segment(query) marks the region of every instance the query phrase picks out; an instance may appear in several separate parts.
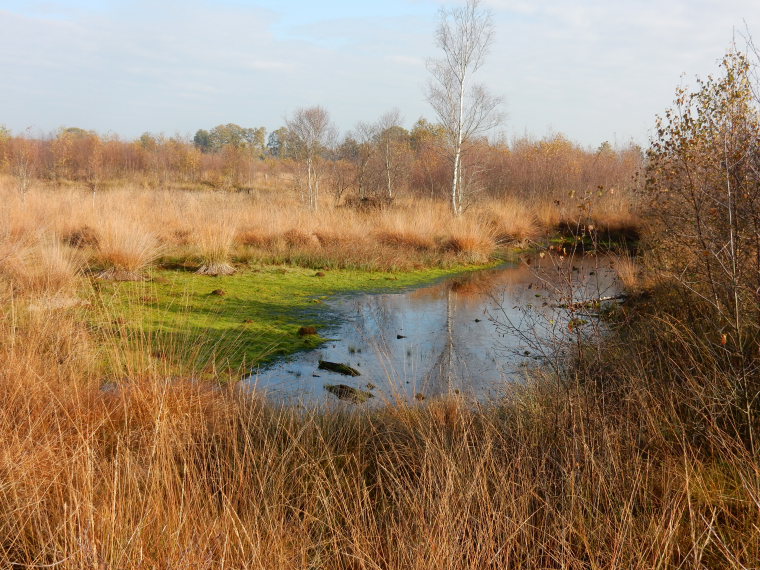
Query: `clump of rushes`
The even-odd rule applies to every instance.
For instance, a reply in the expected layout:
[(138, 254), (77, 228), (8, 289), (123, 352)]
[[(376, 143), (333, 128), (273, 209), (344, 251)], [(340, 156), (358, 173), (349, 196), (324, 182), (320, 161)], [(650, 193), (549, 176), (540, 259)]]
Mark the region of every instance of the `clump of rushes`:
[(513, 198), (505, 198), (499, 201), (495, 201), (476, 212), (477, 217), (491, 232), (497, 244), (502, 245), (512, 242), (530, 240), (540, 235), (539, 225), (533, 212), (527, 205)]
[(21, 293), (46, 294), (56, 294), (71, 289), (81, 268), (81, 264), (74, 251), (54, 240), (44, 240), (34, 244), (15, 242), (6, 242), (0, 246), (0, 274), (10, 282), (14, 290)]
[(616, 257), (613, 261), (613, 267), (620, 281), (626, 290), (630, 292), (638, 290), (640, 285), (639, 272), (639, 268), (635, 260), (628, 254), (624, 254)]
[(401, 249), (409, 249), (419, 251), (433, 251), (437, 245), (431, 236), (409, 230), (391, 230), (380, 231), (374, 234), (375, 239), (382, 244), (392, 246)]
[(140, 225), (124, 220), (111, 220), (101, 228), (96, 254), (97, 260), (105, 267), (96, 277), (103, 279), (121, 281), (129, 281), (142, 280), (145, 276), (144, 272), (158, 257), (160, 253), (160, 244), (153, 234)]
[(471, 262), (479, 262), (486, 261), (495, 247), (495, 240), (489, 228), (477, 224), (460, 222), (455, 224), (451, 231), (450, 236), (443, 242), (442, 246), (443, 250), (466, 256)]
[(217, 276), (234, 274), (236, 270), (229, 264), (230, 253), (236, 238), (237, 230), (234, 224), (228, 223), (200, 226), (196, 231), (196, 237), (199, 256), (201, 260), (201, 266), (196, 273), (203, 275)]

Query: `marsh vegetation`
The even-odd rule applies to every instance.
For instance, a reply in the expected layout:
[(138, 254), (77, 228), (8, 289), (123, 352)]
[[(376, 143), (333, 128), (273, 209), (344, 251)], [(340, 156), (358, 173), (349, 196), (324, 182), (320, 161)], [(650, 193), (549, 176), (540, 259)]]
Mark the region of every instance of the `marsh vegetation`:
[[(733, 50), (714, 77), (678, 94), (645, 155), (637, 147), (584, 149), (561, 136), (505, 143), (471, 138), (454, 171), (455, 208), (452, 204), (450, 165), (440, 153), (441, 126), (419, 121), (409, 133), (389, 119), (359, 128), (336, 145), (323, 112), (303, 113), (325, 127), (307, 141), (289, 126), (272, 134), (225, 124), (191, 141), (147, 135), (130, 142), (69, 128), (47, 138), (0, 135), (0, 484), (0, 565), (11, 568), (671, 568), (749, 568), (758, 566), (760, 547), (760, 301), (760, 123), (749, 56)], [(492, 286), (483, 270), (508, 253), (529, 280), (540, 278), (535, 259), (561, 267), (565, 300), (522, 299), (521, 308), (544, 323), (560, 324), (552, 337), (524, 337), (543, 358), (500, 385), (497, 397), (471, 398), (460, 387), (479, 382), (459, 372), (456, 390), (412, 391), (395, 401), (372, 396), (377, 385), (351, 386), (347, 377), (323, 383), (345, 406), (282, 406), (241, 380), (258, 364), (321, 344), (335, 317), (323, 308), (331, 295), (353, 291), (395, 291), (468, 270), (472, 277), (449, 283), (443, 294), (478, 295)], [(625, 290), (625, 303), (603, 308), (600, 295), (579, 298), (574, 268), (602, 260)], [(604, 315), (604, 334), (588, 335), (589, 311)], [(532, 310), (544, 303), (564, 312), (564, 321)], [(401, 347), (409, 331), (394, 330)]]

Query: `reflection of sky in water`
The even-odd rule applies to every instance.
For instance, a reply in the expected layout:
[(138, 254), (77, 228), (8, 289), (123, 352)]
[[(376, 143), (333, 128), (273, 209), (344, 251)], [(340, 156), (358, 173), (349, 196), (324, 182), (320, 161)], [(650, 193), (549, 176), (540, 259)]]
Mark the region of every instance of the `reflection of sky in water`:
[[(402, 293), (347, 296), (330, 301), (330, 306), (344, 318), (342, 324), (322, 334), (335, 339), (318, 349), (297, 354), (289, 360), (280, 362), (251, 376), (250, 381), (274, 399), (291, 403), (317, 401), (333, 397), (323, 389), (325, 384), (345, 384), (366, 390), (368, 384), (374, 385), (375, 402), (397, 399), (409, 400), (419, 393), (428, 398), (456, 390), (479, 398), (497, 392), (500, 385), (520, 379), (525, 363), (538, 361), (536, 339), (568, 338), (568, 315), (556, 305), (614, 295), (618, 291), (609, 259), (590, 257), (572, 260), (548, 257), (530, 263), (450, 278), (434, 285)], [(318, 369), (319, 359), (349, 364), (361, 372), (361, 376), (349, 377)], [(597, 321), (593, 316), (581, 314), (592, 329)]]

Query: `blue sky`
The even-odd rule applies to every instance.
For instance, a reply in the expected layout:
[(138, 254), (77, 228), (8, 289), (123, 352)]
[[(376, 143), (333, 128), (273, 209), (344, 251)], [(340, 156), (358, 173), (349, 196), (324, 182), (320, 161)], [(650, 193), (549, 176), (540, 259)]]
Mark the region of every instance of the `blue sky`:
[[(298, 107), (320, 104), (328, 109), (341, 132), (361, 121), (371, 121), (397, 107), (409, 126), (420, 117), (434, 118), (423, 93), (428, 77), (425, 59), (437, 56), (433, 38), (440, 6), (453, 4), (430, 0), (386, 0), (381, 2), (238, 0), (101, 1), (89, 0), (0, 0), (0, 122), (16, 132), (49, 133), (62, 126), (77, 126), (131, 138), (146, 132), (186, 135), (225, 122), (275, 129)], [(760, 0), (484, 0), (494, 14), (495, 41), (486, 66), (477, 79), (503, 98), (506, 120), (501, 130), (507, 138), (528, 134), (538, 138), (558, 131), (585, 145), (596, 146), (604, 140), (645, 144), (655, 116), (669, 105), (676, 85), (715, 70), (717, 61), (729, 45), (735, 29), (760, 32)]]

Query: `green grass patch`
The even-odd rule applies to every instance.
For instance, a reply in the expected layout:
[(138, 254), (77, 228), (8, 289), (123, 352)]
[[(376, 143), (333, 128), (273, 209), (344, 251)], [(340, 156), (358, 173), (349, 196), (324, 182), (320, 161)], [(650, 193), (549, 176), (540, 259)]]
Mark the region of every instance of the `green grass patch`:
[[(96, 282), (97, 302), (91, 316), (101, 334), (125, 340), (129, 345), (147, 348), (152, 356), (200, 375), (207, 374), (219, 375), (224, 371), (236, 373), (297, 351), (314, 348), (325, 341), (326, 329), (340, 317), (328, 308), (324, 301), (335, 295), (353, 292), (389, 292), (431, 283), (442, 277), (483, 268), (485, 266), (467, 266), (454, 269), (429, 269), (395, 273), (344, 269), (323, 271), (296, 267), (278, 266), (244, 270), (232, 276), (220, 277), (201, 276), (188, 271), (163, 269), (154, 271), (149, 282)], [(304, 326), (316, 326), (319, 335), (301, 335), (298, 330)]]

